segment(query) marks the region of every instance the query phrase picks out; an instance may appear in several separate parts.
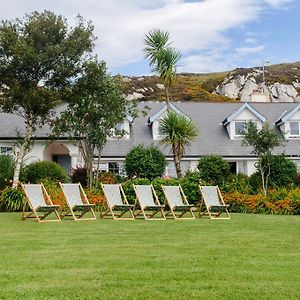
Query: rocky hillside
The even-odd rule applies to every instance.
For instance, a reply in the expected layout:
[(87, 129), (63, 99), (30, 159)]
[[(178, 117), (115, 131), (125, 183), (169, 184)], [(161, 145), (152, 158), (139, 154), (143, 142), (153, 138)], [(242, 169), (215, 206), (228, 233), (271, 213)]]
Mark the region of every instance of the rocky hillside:
[[(172, 101), (209, 101), (214, 102), (245, 101), (295, 102), (300, 101), (300, 62), (287, 64), (273, 65), (265, 67), (265, 85), (263, 82), (263, 73), (261, 67), (249, 68), (239, 68), (232, 71), (219, 73), (203, 74), (179, 74), (177, 82), (170, 91)], [(144, 76), (142, 77), (121, 77), (123, 91), (129, 100), (160, 101), (164, 101), (164, 89), (158, 77), (154, 76)], [(263, 98), (254, 96), (262, 94), (266, 95)]]

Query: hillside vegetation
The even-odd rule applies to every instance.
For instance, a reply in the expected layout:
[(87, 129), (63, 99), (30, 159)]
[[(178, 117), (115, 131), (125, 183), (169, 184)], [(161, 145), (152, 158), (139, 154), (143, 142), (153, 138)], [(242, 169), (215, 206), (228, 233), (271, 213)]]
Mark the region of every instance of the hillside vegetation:
[[(190, 101), (213, 102), (229, 102), (236, 101), (238, 100), (219, 94), (215, 94), (216, 88), (235, 78), (243, 76), (248, 78), (253, 77), (257, 84), (263, 83), (262, 67), (255, 67), (253, 68), (238, 68), (234, 70), (225, 72), (204, 74), (184, 73), (178, 74), (177, 81), (170, 90), (171, 97), (172, 101)], [(164, 90), (159, 78), (155, 76), (127, 77), (121, 77), (123, 93), (131, 98), (147, 101), (165, 101)], [(300, 78), (300, 62), (296, 62), (294, 63), (287, 63), (267, 66), (265, 69), (265, 76), (266, 84), (270, 86), (275, 83), (278, 83), (288, 85), (294, 85), (298, 92), (300, 92), (300, 84), (298, 85)]]

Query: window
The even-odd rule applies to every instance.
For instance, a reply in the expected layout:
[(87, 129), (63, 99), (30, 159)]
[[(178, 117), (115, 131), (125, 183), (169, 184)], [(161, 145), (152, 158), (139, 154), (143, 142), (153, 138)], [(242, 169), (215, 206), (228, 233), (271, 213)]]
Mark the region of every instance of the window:
[(108, 165), (108, 170), (109, 172), (119, 174), (120, 172), (120, 167), (118, 162), (109, 162)]
[(290, 131), (290, 135), (293, 136), (298, 136), (300, 135), (299, 128), (299, 121), (290, 121), (289, 123)]
[(235, 136), (241, 136), (245, 129), (246, 121), (235, 121)]
[(2, 146), (1, 145), (0, 150), (1, 155), (12, 155), (13, 153), (13, 148), (10, 146)]

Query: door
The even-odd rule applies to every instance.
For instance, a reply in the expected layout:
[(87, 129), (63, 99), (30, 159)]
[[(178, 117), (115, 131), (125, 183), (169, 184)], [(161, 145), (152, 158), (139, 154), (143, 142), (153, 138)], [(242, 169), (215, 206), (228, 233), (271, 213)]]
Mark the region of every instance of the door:
[(53, 155), (53, 161), (57, 163), (69, 174), (71, 170), (71, 159), (70, 155), (66, 155), (62, 154), (64, 155)]

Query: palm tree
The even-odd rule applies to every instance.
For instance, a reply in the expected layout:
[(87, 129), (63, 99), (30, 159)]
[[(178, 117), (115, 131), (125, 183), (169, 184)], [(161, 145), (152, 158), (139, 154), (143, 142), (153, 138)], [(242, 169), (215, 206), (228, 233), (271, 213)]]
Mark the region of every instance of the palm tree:
[(191, 120), (187, 119), (184, 115), (178, 115), (176, 112), (169, 110), (167, 114), (160, 122), (160, 130), (163, 137), (161, 142), (167, 146), (171, 146), (171, 150), (173, 154), (177, 178), (181, 178), (182, 174), (180, 161), (185, 151), (185, 148), (190, 145), (191, 142), (197, 138), (198, 134), (197, 129)]
[(169, 89), (176, 80), (176, 71), (178, 62), (181, 57), (181, 53), (177, 49), (169, 47), (170, 44), (169, 39), (169, 33), (158, 29), (151, 30), (145, 37), (144, 40), (145, 46), (144, 50), (145, 56), (149, 61), (151, 67), (153, 67), (152, 71), (158, 74), (164, 84), (166, 100), (169, 107), (170, 98), (169, 93)]

